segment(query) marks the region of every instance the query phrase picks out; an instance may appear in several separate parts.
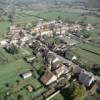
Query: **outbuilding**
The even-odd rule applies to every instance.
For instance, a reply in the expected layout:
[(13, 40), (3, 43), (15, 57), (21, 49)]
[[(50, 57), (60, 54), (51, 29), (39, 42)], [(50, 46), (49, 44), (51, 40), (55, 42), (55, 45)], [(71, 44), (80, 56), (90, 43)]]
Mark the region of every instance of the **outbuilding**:
[(24, 79), (26, 79), (32, 76), (32, 72), (28, 71), (30, 72), (26, 72), (21, 75)]

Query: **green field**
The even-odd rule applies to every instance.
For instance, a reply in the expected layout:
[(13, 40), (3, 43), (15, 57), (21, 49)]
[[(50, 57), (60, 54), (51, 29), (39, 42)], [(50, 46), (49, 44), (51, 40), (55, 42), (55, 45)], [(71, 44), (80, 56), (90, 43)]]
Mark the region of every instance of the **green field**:
[[(31, 11), (27, 10), (19, 11), (19, 9), (16, 13), (14, 19), (15, 23), (20, 23), (33, 22), (41, 18), (49, 20), (53, 20), (58, 18), (59, 15), (63, 20), (74, 21), (80, 21), (84, 19), (84, 16), (81, 15), (90, 12), (87, 10), (80, 9), (76, 9), (65, 7), (67, 8), (61, 8), (55, 9), (57, 8), (51, 9), (53, 8), (49, 9), (45, 9), (39, 10), (40, 9), (34, 10), (29, 10)], [(85, 23), (100, 24), (100, 17), (92, 16), (94, 15), (88, 16), (90, 15), (85, 15), (86, 19), (84, 22)]]
[[(28, 48), (21, 48), (17, 49), (19, 50), (19, 53), (14, 55), (8, 54), (5, 50), (0, 48), (0, 62), (2, 59), (2, 64), (0, 64), (0, 94), (6, 93), (8, 90), (11, 94), (9, 97), (8, 95), (6, 100), (10, 100), (14, 98), (14, 100), (19, 100), (17, 99), (19, 94), (20, 92), (20, 94), (25, 96), (26, 94), (30, 94), (25, 97), (28, 99), (26, 100), (30, 100), (30, 98), (35, 96), (36, 95), (35, 91), (36, 93), (39, 89), (40, 92), (40, 89), (44, 90), (44, 88), (40, 82), (38, 81), (40, 80), (38, 80), (33, 77), (29, 78), (24, 80), (24, 79), (20, 77), (20, 73), (21, 74), (28, 71), (32, 70), (32, 68), (23, 58), (23, 56), (30, 55), (32, 55), (32, 50), (31, 50)], [(34, 91), (31, 93), (29, 93), (29, 92), (26, 87), (27, 85), (31, 85), (33, 87)], [(21, 83), (17, 84), (17, 80), (21, 81), (19, 82)], [(16, 94), (13, 92), (16, 91)], [(9, 86), (6, 85), (9, 84)]]
[(0, 37), (3, 37), (6, 33), (8, 29), (9, 25), (8, 21), (0, 21)]
[(88, 50), (95, 53), (99, 55), (100, 53), (100, 48), (98, 47), (93, 46), (89, 44), (83, 43), (79, 44), (78, 45), (79, 48)]
[[(19, 74), (24, 72), (28, 70), (32, 70), (31, 69), (30, 65), (25, 62), (22, 58), (23, 55), (26, 55), (26, 51), (25, 50), (27, 49), (24, 49), (24, 52), (23, 49), (19, 49), (19, 53), (14, 55), (8, 54), (5, 50), (0, 48), (0, 61), (2, 61), (0, 65), (0, 78), (1, 76), (0, 81), (0, 91), (1, 89), (0, 93), (1, 91), (5, 91), (7, 89), (5, 85), (7, 83), (13, 84), (13, 82), (14, 82), (19, 79), (20, 79), (20, 78)], [(27, 55), (30, 55), (28, 53), (27, 51)]]
[(28, 70), (30, 70), (30, 66), (21, 59), (20, 60), (14, 61), (11, 63), (5, 64), (1, 66), (0, 67), (0, 92), (6, 90), (7, 89), (5, 85), (8, 83), (13, 84), (16, 80), (20, 80), (20, 78), (19, 74), (20, 74)]
[(100, 48), (98, 47), (92, 46), (88, 44), (79, 44), (75, 46), (73, 50), (72, 48), (72, 53), (73, 51), (74, 55), (76, 55), (81, 59), (79, 60), (83, 61), (83, 63), (94, 64), (100, 64)]

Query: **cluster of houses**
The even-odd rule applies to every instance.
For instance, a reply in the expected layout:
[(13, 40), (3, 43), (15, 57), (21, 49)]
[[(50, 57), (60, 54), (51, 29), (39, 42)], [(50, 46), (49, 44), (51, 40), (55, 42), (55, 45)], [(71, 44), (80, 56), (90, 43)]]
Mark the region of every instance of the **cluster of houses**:
[(35, 26), (37, 27), (33, 27), (31, 33), (32, 34), (37, 33), (37, 35), (41, 35), (42, 36), (47, 35), (45, 36), (51, 37), (55, 35), (65, 35), (67, 32), (67, 34), (70, 33), (79, 33), (81, 30), (86, 29), (88, 31), (94, 29), (94, 26), (91, 24), (86, 25), (82, 25), (77, 23), (65, 23), (61, 21), (59, 22), (55, 21), (51, 21), (45, 22), (46, 21), (41, 21), (40, 23)]
[(29, 32), (20, 26), (21, 27), (17, 26), (13, 25), (15, 26), (10, 26), (9, 31), (5, 38), (0, 41), (0, 46), (2, 47), (6, 47), (11, 44), (13, 44), (17, 46), (22, 46), (29, 42), (29, 41), (33, 39), (32, 35), (29, 34)]
[(77, 65), (72, 62), (72, 61), (65, 59), (62, 57), (53, 52), (49, 51), (45, 49), (42, 49), (42, 54), (44, 55), (42, 55), (48, 63), (47, 69), (45, 73), (41, 78), (41, 81), (46, 85), (48, 85), (55, 81), (66, 74), (67, 75), (68, 73), (68, 78), (69, 80), (72, 76), (73, 75), (77, 75), (78, 77), (78, 81), (83, 84), (87, 87), (91, 86), (95, 80), (95, 79), (94, 75), (90, 72), (88, 72), (83, 69), (82, 69)]
[[(27, 44), (29, 45), (33, 43), (34, 42), (36, 42), (35, 37), (36, 36), (43, 36), (45, 35), (49, 37), (53, 37), (55, 35), (59, 35), (59, 34), (64, 36), (67, 33), (73, 32), (75, 33), (79, 32), (83, 29), (85, 28), (88, 31), (95, 28), (94, 27), (94, 26), (90, 24), (83, 26), (77, 23), (66, 23), (54, 21), (47, 22), (43, 21), (42, 21), (39, 23), (34, 27), (32, 29), (30, 32), (25, 29), (21, 27), (15, 26), (11, 26), (9, 32), (5, 38), (6, 39), (0, 40), (0, 47), (5, 47), (11, 44), (13, 44), (17, 46), (23, 46)], [(43, 47), (41, 47), (37, 50), (41, 53), (42, 56), (48, 64), (46, 68), (46, 70), (44, 74), (41, 78), (41, 82), (45, 85), (48, 85), (54, 82), (59, 80), (62, 76), (63, 78), (65, 74), (66, 75), (68, 76), (67, 79), (71, 79), (72, 76), (75, 75), (77, 76), (79, 82), (83, 84), (87, 87), (90, 87), (96, 81), (95, 77), (91, 72), (87, 72), (87, 71), (81, 68), (77, 65), (73, 63), (73, 62), (62, 57), (51, 51), (47, 48)], [(25, 79), (32, 76), (32, 72), (27, 72), (22, 74), (22, 77)], [(35, 57), (34, 57), (27, 59), (27, 61), (29, 62), (35, 59)], [(42, 46), (42, 44), (40, 41), (40, 45)], [(100, 89), (100, 84), (99, 87), (98, 85), (99, 89)], [(76, 59), (75, 57), (72, 59)], [(35, 36), (34, 35), (35, 33)], [(70, 41), (70, 38), (69, 39)], [(72, 46), (72, 43), (71, 44)]]
[(95, 84), (96, 86), (95, 91), (99, 90), (100, 92), (100, 79), (98, 76), (98, 80), (95, 75), (90, 72), (89, 72), (82, 68), (80, 66), (75, 64), (70, 60), (65, 59), (62, 57), (53, 52), (50, 51), (44, 48), (43, 47), (41, 51), (41, 48), (40, 51), (42, 54), (42, 55), (47, 62), (48, 63), (47, 68), (47, 69), (44, 74), (41, 78), (41, 80), (40, 78), (41, 82), (45, 85), (48, 85), (54, 82), (57, 82), (60, 78), (65, 76), (66, 75), (68, 80), (72, 78), (74, 75), (75, 77), (79, 82), (81, 84), (82, 84), (87, 88), (93, 88)]
[(9, 44), (13, 44), (19, 46), (23, 46), (27, 43), (30, 43), (32, 41), (33, 37), (40, 36), (45, 36), (45, 35), (49, 37), (53, 37), (54, 35), (58, 35), (63, 36), (68, 35), (70, 38), (71, 33), (77, 33), (84, 29), (86, 29), (88, 31), (95, 28), (94, 27), (94, 26), (90, 24), (84, 26), (77, 23), (65, 23), (61, 21), (57, 22), (58, 21), (42, 21), (40, 22), (30, 30), (27, 29), (23, 26), (14, 25), (9, 27), (9, 31), (6, 36), (5, 38), (0, 40), (0, 45), (1, 47), (5, 47), (9, 45)]
[(48, 85), (55, 81), (56, 81), (63, 75), (69, 73), (71, 69), (70, 69), (69, 65), (66, 64), (68, 63), (64, 64), (63, 60), (61, 61), (59, 57), (54, 53), (50, 51), (47, 51), (49, 52), (45, 52), (48, 54), (43, 53), (45, 54), (45, 59), (48, 63), (46, 72), (45, 73), (41, 78), (41, 82), (42, 80), (43, 84)]

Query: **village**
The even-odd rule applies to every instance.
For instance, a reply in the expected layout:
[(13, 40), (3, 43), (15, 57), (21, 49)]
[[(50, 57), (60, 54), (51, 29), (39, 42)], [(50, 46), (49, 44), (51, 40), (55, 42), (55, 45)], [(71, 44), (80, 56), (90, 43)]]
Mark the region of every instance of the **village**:
[[(7, 51), (8, 53), (12, 53), (13, 54), (17, 52), (17, 48), (22, 48), (26, 47), (31, 49), (33, 54), (34, 55), (29, 56), (25, 56), (23, 59), (33, 67), (35, 73), (37, 70), (36, 71), (35, 61), (38, 59), (36, 58), (41, 59), (42, 59), (42, 65), (43, 68), (40, 68), (39, 72), (38, 79), (43, 85), (45, 88), (49, 88), (48, 90), (44, 91), (36, 96), (34, 99), (39, 100), (49, 100), (52, 98), (64, 88), (70, 86), (70, 81), (72, 81), (79, 82), (77, 83), (84, 85), (88, 92), (89, 90), (93, 96), (96, 92), (100, 92), (100, 77), (91, 72), (86, 70), (86, 69), (81, 67), (81, 65), (78, 61), (78, 59), (76, 55), (69, 55), (67, 52), (66, 56), (63, 52), (77, 44), (81, 42), (88, 42), (87, 37), (89, 36), (86, 34), (81, 34), (81, 32), (86, 31), (94, 30), (95, 29), (95, 25), (89, 24), (82, 25), (82, 24), (75, 22), (76, 23), (71, 23), (60, 21), (62, 20), (56, 21), (57, 20), (51, 21), (45, 21), (42, 19), (41, 18), (35, 26), (31, 26), (31, 24), (27, 25), (30, 27), (28, 28), (24, 27), (26, 26), (20, 25), (11, 25), (8, 32), (3, 39), (0, 39), (0, 47)], [(24, 80), (25, 80), (33, 76), (33, 72), (31, 70), (27, 70), (29, 71), (23, 73), (22, 71), (19, 76)], [(33, 90), (32, 86), (30, 85), (27, 86), (29, 92), (32, 92)], [(57, 89), (50, 93), (51, 92), (47, 93), (53, 88), (51, 87), (57, 88)], [(6, 95), (10, 95), (9, 91), (7, 91)], [(40, 96), (43, 95), (45, 94), (48, 96)], [(60, 85), (60, 82), (65, 82), (61, 84)], [(40, 59), (40, 62), (37, 61), (38, 62), (36, 63), (41, 63)]]

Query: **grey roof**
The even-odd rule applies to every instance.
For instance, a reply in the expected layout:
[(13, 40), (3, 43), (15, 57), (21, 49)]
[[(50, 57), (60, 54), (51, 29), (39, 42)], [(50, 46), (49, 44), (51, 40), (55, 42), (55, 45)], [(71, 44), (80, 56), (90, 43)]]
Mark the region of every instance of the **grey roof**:
[(93, 83), (94, 79), (93, 81), (94, 78), (92, 73), (84, 71), (82, 71), (79, 76), (79, 81), (85, 85), (88, 86), (92, 85), (91, 84), (91, 80)]
[(77, 65), (73, 64), (74, 65), (71, 65), (73, 73), (76, 74), (81, 74), (79, 73), (83, 70)]

